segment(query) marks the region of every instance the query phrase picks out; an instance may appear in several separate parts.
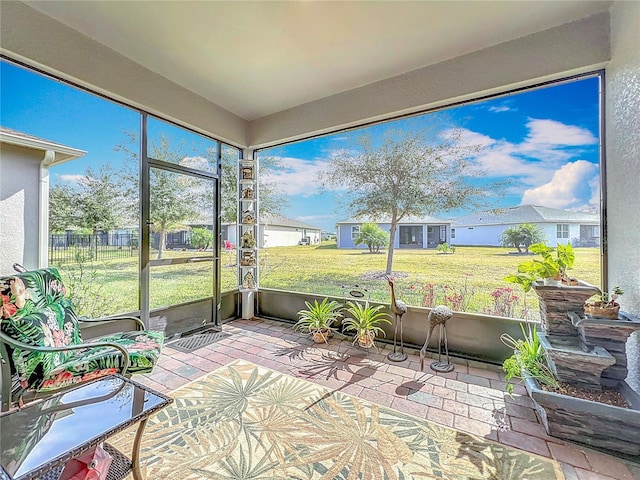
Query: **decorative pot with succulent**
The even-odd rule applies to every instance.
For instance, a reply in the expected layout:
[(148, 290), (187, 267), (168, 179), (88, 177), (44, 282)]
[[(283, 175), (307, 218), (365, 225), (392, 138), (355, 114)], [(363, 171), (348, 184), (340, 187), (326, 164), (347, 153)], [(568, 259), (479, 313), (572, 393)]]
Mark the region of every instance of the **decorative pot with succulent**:
[(592, 299), (586, 301), (584, 307), (586, 315), (592, 317), (600, 317), (612, 319), (618, 319), (619, 316), (620, 306), (615, 300), (625, 293), (619, 286), (615, 286), (611, 292), (603, 292), (599, 295), (595, 295)]
[(348, 302), (347, 305), (345, 318), (343, 324), (345, 332), (353, 331), (355, 333), (354, 342), (358, 342), (361, 347), (366, 348), (373, 346), (376, 335), (386, 335), (380, 325), (384, 323), (391, 324), (387, 313), (381, 311), (384, 307), (383, 305), (371, 306), (366, 301), (365, 306), (358, 302)]
[(332, 331), (332, 325), (342, 316), (341, 309), (341, 304), (336, 301), (330, 301), (325, 297), (319, 304), (316, 299), (312, 305), (309, 301), (304, 301), (307, 308), (299, 311), (298, 314), (299, 320), (294, 326), (295, 330), (311, 333), (315, 343), (326, 343)]

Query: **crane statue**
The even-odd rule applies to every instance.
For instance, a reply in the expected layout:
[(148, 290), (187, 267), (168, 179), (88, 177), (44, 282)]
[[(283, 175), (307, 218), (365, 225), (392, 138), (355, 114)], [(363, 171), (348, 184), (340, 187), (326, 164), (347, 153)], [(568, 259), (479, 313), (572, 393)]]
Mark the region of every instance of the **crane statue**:
[[(395, 315), (394, 330), (394, 335), (393, 352), (388, 353), (387, 357), (390, 361), (399, 362), (403, 361), (407, 359), (407, 354), (404, 353), (403, 348), (403, 340), (402, 317), (407, 311), (407, 306), (403, 301), (396, 299), (393, 279), (387, 275), (386, 278), (389, 284), (391, 292), (391, 307), (392, 311)], [(397, 343), (398, 324), (400, 327), (400, 352), (396, 351)]]
[[(452, 312), (447, 306), (439, 305), (432, 309), (428, 315), (429, 327), (424, 345), (420, 351), (420, 360), (421, 372), (423, 369), (428, 345), (435, 326), (439, 326), (438, 362), (433, 362), (430, 366), (432, 370), (440, 372), (449, 372), (454, 369), (454, 365), (450, 363), (447, 341), (446, 328), (446, 323), (452, 316)], [(446, 353), (447, 363), (441, 362), (441, 349), (443, 342), (443, 338)]]

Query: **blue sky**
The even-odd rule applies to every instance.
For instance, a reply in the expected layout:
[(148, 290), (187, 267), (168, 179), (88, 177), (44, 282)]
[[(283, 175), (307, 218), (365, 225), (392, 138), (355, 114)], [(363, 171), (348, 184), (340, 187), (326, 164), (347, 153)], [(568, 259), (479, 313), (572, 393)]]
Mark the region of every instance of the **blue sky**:
[[(448, 110), (448, 115), (464, 133), (462, 141), (484, 147), (480, 154), (472, 160), (487, 172), (490, 179), (511, 179), (516, 182), (503, 197), (497, 198), (491, 207), (508, 207), (527, 204), (574, 210), (592, 209), (599, 205), (598, 78), (589, 78), (578, 81), (511, 95)], [(88, 166), (97, 167), (105, 163), (120, 164), (123, 154), (114, 151), (114, 147), (124, 141), (123, 131), (138, 131), (140, 120), (137, 112), (2, 61), (0, 67), (0, 125), (89, 152), (83, 158), (57, 167), (52, 173), (53, 183), (82, 174)], [(285, 168), (276, 172), (277, 188), (287, 197), (288, 205), (282, 214), (334, 232), (335, 222), (349, 215), (337, 209), (336, 192), (320, 192), (316, 173), (326, 165), (326, 161), (344, 150), (353, 148), (354, 140), (362, 131), (350, 131), (260, 151), (260, 155), (276, 157)], [(425, 120), (421, 116), (367, 128), (375, 135), (389, 128), (413, 128)], [(443, 217), (471, 212), (449, 212), (438, 215)]]
[[(490, 208), (510, 207), (527, 204), (590, 212), (599, 206), (599, 131), (598, 78), (590, 78), (579, 81), (502, 97), (449, 109), (447, 115), (463, 133), (461, 141), (483, 146), (481, 153), (472, 160), (487, 172), (487, 178), (496, 180), (509, 179), (515, 183), (502, 197), (496, 197)], [(260, 155), (276, 158), (285, 168), (276, 175), (279, 189), (290, 198), (286, 215), (334, 232), (335, 222), (347, 218), (349, 214), (336, 208), (335, 192), (321, 192), (316, 175), (331, 157), (352, 146), (355, 138), (364, 132), (363, 131), (344, 132), (260, 151)], [(428, 120), (425, 115), (366, 128), (374, 136), (389, 128), (413, 128)], [(456, 216), (471, 212), (442, 212), (439, 217)]]

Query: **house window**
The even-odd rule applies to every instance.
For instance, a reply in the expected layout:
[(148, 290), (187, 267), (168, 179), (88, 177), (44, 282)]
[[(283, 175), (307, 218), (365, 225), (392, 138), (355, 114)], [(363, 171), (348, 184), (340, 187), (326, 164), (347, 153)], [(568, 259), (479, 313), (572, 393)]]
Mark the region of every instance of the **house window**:
[(570, 238), (569, 237), (569, 225), (567, 224), (557, 224), (557, 238), (566, 239)]
[(455, 228), (452, 228), (451, 231), (451, 238), (454, 239), (455, 239)]
[(351, 237), (353, 241), (359, 236), (360, 232), (360, 226), (352, 226), (351, 229)]
[(442, 244), (442, 242), (446, 242), (446, 227), (445, 225), (441, 225), (439, 231), (439, 240)]

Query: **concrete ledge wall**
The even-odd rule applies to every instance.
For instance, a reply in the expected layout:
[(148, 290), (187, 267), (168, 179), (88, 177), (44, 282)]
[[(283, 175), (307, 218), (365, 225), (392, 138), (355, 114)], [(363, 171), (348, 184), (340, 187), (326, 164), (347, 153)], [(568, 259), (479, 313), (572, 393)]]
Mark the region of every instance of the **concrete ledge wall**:
[[(499, 364), (512, 353), (500, 340), (500, 335), (505, 332), (515, 337), (521, 335), (520, 325), (521, 321), (513, 319), (455, 312), (453, 318), (447, 322), (447, 332), (450, 354), (466, 358)], [(324, 296), (268, 289), (260, 289), (258, 299), (259, 308), (256, 315), (286, 320), (292, 324), (297, 320), (297, 311), (306, 308), (304, 301), (321, 300)], [(424, 343), (428, 329), (427, 317), (430, 309), (416, 307), (410, 307), (408, 312), (403, 317), (404, 339), (405, 345), (420, 348)], [(393, 324), (384, 327), (387, 341), (393, 341)], [(430, 341), (430, 351), (437, 351), (437, 336)], [(334, 300), (343, 301), (342, 297), (328, 297)], [(392, 313), (387, 304), (387, 313)]]

